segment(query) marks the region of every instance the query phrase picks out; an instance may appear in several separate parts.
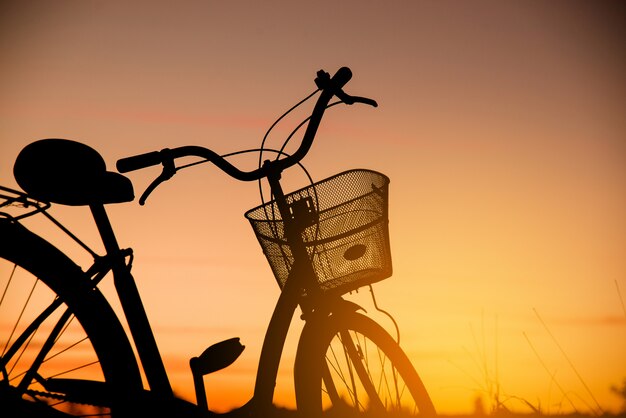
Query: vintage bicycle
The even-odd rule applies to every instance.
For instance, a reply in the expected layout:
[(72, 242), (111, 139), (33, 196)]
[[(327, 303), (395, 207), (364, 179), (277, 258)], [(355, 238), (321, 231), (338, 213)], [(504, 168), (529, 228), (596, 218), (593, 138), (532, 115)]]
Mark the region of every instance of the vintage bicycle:
[[(288, 193), (281, 187), (281, 177), (287, 169), (300, 164), (310, 148), (325, 111), (332, 105), (361, 103), (376, 106), (373, 100), (346, 94), (342, 89), (353, 75), (345, 66), (332, 75), (320, 70), (315, 80), (318, 98), (309, 117), (294, 130), (306, 125), (300, 146), (293, 154), (261, 147), (260, 152), (274, 152), (275, 158), (261, 161), (257, 169), (243, 172), (224, 157), (202, 146), (185, 146), (128, 157), (117, 161), (118, 172), (107, 171), (103, 158), (86, 144), (64, 139), (43, 139), (26, 146), (15, 160), (15, 179), (25, 192), (0, 187), (0, 273), (4, 274), (0, 286), (0, 407), (5, 417), (110, 415), (115, 416), (211, 416), (204, 388), (204, 376), (232, 364), (244, 348), (237, 337), (213, 345), (189, 361), (196, 391), (196, 404), (175, 397), (131, 270), (133, 250), (120, 247), (104, 206), (134, 200), (133, 183), (121, 174), (160, 164), (162, 171), (140, 198), (140, 204), (162, 182), (171, 178), (180, 169), (208, 161), (238, 181), (268, 181), (272, 200), (245, 212), (282, 291), (264, 336), (252, 400), (229, 414), (270, 417), (279, 363), (294, 313), (300, 308), (304, 322), (293, 367), (297, 410), (303, 415), (435, 416), (435, 410), (422, 381), (394, 336), (342, 295), (392, 276), (388, 229), (388, 177), (375, 171), (362, 169), (347, 171)], [(49, 213), (51, 204), (89, 207), (105, 248), (104, 256), (95, 252)], [(22, 225), (30, 216), (45, 216), (93, 257), (93, 264), (83, 269), (61, 251)], [(129, 332), (125, 328), (98, 286), (111, 275)], [(177, 166), (177, 159), (197, 156), (195, 163)]]

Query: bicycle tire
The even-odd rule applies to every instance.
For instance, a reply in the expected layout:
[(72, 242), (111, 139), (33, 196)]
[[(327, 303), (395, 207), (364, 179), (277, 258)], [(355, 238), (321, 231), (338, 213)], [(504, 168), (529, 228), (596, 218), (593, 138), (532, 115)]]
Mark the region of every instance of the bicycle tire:
[[(406, 354), (385, 329), (368, 317), (353, 311), (332, 314), (321, 321), (306, 324), (299, 343), (294, 370), (297, 408), (308, 416), (337, 416), (410, 417), (414, 416), (427, 417), (436, 417), (435, 409), (423, 383)], [(381, 370), (375, 370), (373, 359), (380, 363)]]
[[(69, 416), (93, 413), (118, 416), (117, 411), (128, 411), (132, 396), (142, 390), (141, 374), (131, 346), (119, 320), (101, 292), (91, 284), (86, 276), (77, 265), (58, 249), (20, 224), (9, 220), (0, 220), (0, 258), (3, 264), (0, 271), (11, 275), (10, 280), (0, 276), (0, 297), (0, 352), (0, 403), (7, 418), (32, 416), (43, 417)], [(24, 290), (25, 309), (18, 305), (16, 295)], [(8, 325), (9, 313), (15, 307), (16, 322)], [(39, 310), (32, 309), (33, 303), (41, 303)], [(46, 347), (48, 338), (52, 347)], [(40, 363), (36, 356), (43, 356)]]

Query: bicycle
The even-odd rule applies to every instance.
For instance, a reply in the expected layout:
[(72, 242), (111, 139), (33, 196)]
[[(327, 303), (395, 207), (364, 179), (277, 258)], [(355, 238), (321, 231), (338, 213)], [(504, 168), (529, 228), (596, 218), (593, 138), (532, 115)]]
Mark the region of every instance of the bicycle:
[[(338, 103), (378, 105), (371, 99), (349, 95), (342, 90), (353, 74), (345, 66), (332, 75), (320, 70), (315, 80), (317, 90), (289, 110), (320, 93), (311, 114), (296, 130), (307, 123), (299, 148), (290, 156), (282, 150), (273, 150), (277, 158), (264, 160), (255, 171), (242, 171), (212, 150), (197, 145), (155, 151), (117, 160), (118, 173), (107, 170), (102, 156), (85, 144), (63, 139), (44, 139), (26, 146), (15, 160), (14, 175), (23, 192), (0, 187), (0, 259), (12, 265), (0, 271), (8, 274), (0, 301), (1, 326), (0, 405), (17, 416), (111, 415), (132, 416), (150, 411), (161, 416), (166, 410), (177, 416), (211, 416), (203, 383), (203, 376), (232, 364), (244, 348), (237, 337), (213, 345), (189, 362), (196, 391), (196, 404), (175, 397), (131, 271), (133, 251), (119, 246), (104, 205), (134, 200), (132, 182), (121, 173), (162, 165), (162, 171), (140, 198), (141, 205), (157, 186), (183, 168), (209, 161), (236, 180), (268, 182), (273, 199), (245, 213), (269, 262), (281, 290), (262, 344), (252, 400), (230, 414), (269, 416), (279, 364), (293, 315), (299, 307), (305, 322), (299, 339), (294, 366), (296, 406), (303, 415), (338, 414), (433, 416), (436, 412), (420, 377), (394, 337), (362, 312), (362, 308), (341, 295), (392, 276), (388, 229), (388, 177), (372, 170), (350, 170), (285, 194), (280, 183), (282, 172), (300, 163), (311, 147), (325, 110)], [(103, 243), (106, 255), (97, 254), (49, 213), (50, 203), (89, 207)], [(45, 216), (93, 257), (94, 263), (83, 271), (74, 261), (23, 225), (22, 220), (33, 215)], [(98, 287), (110, 271), (128, 327), (128, 334)], [(16, 306), (15, 286), (25, 289), (27, 275), (34, 283), (25, 296), (24, 307)], [(16, 309), (15, 325), (7, 327), (6, 305)], [(177, 158), (194, 156), (200, 160), (177, 168)], [(144, 388), (142, 369), (148, 388)]]

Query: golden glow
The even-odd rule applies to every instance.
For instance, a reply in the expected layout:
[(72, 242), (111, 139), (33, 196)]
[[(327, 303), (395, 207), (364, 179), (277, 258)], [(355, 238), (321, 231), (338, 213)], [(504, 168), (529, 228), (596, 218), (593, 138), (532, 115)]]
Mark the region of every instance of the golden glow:
[[(492, 2), (314, 3), (187, 2), (175, 9), (163, 2), (56, 2), (9, 2), (0, 14), (0, 160), (0, 183), (13, 187), (12, 163), (21, 148), (37, 138), (60, 137), (81, 140), (100, 151), (112, 170), (117, 158), (167, 147), (200, 144), (224, 153), (259, 146), (264, 130), (287, 108), (314, 89), (313, 78), (319, 68), (332, 72), (346, 64), (355, 72), (347, 91), (379, 100), (380, 108), (333, 108), (304, 164), (317, 180), (348, 168), (367, 167), (390, 176), (390, 228), (395, 276), (376, 286), (378, 302), (399, 321), (402, 340), (440, 413), (472, 412), (477, 398), (489, 409), (496, 398), (512, 410), (529, 411), (528, 403), (545, 412), (619, 410), (621, 400), (609, 390), (626, 378), (626, 257), (626, 146), (624, 66), (621, 30), (608, 5)], [(115, 205), (109, 210), (122, 245), (135, 248), (135, 275), (176, 391), (188, 399), (195, 398), (187, 360), (218, 340), (239, 336), (247, 347), (235, 365), (206, 378), (209, 405), (223, 411), (246, 401), (251, 397), (261, 341), (279, 291), (242, 212), (258, 204), (256, 184), (239, 184), (210, 167), (202, 166), (182, 173), (153, 193), (144, 208), (134, 204)], [(55, 207), (53, 213), (100, 248), (86, 209)], [(296, 336), (291, 338), (277, 387), (276, 403), (293, 406), (291, 371)], [(158, 171), (148, 170), (131, 175), (138, 196)], [(354, 296), (372, 312), (367, 290)], [(279, 148), (285, 129), (269, 138)], [(65, 248), (69, 244), (56, 233), (51, 239)], [(33, 229), (48, 232), (38, 221), (32, 221)]]

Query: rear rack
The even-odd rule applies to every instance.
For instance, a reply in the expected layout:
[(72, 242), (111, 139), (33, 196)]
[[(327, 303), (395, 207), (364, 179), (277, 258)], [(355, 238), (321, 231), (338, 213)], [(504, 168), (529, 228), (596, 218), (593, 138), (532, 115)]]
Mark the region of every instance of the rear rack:
[(22, 219), (45, 211), (51, 206), (50, 203), (37, 200), (30, 197), (25, 193), (2, 186), (0, 186), (0, 219), (5, 218), (17, 221)]
[(98, 254), (47, 211), (51, 207), (51, 203), (40, 201), (29, 196), (25, 193), (2, 186), (0, 186), (0, 221), (5, 220), (12, 222), (17, 222), (23, 219), (40, 213), (73, 240), (81, 247), (95, 258), (99, 258)]

